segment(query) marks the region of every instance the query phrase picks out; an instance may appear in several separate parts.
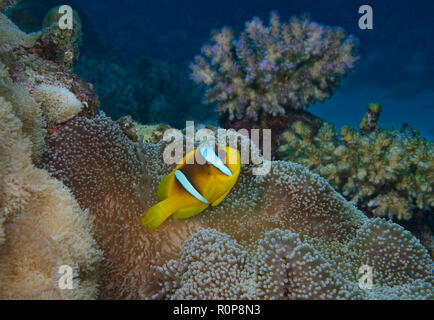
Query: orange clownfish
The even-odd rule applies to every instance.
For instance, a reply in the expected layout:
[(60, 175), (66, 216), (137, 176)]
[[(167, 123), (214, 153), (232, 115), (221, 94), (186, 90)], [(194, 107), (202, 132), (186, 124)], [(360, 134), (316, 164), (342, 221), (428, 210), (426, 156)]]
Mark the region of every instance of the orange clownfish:
[[(174, 170), (163, 178), (160, 183), (157, 192), (157, 196), (160, 202), (148, 209), (146, 213), (139, 218), (140, 222), (150, 230), (154, 230), (159, 226), (170, 216), (176, 219), (184, 219), (198, 214), (204, 210), (210, 205), (215, 206), (219, 204), (228, 194), (235, 184), (239, 176), (240, 170), (240, 155), (238, 151), (229, 147), (218, 147), (218, 157), (214, 148), (208, 146), (199, 148), (188, 153)], [(193, 159), (201, 159), (198, 163)]]

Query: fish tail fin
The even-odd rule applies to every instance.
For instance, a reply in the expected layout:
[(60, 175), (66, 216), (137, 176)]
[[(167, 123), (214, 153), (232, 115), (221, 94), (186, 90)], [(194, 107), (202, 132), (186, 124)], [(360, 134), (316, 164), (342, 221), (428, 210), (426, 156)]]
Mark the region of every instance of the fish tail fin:
[(150, 230), (155, 230), (159, 226), (170, 216), (175, 212), (178, 208), (175, 202), (170, 199), (165, 199), (148, 209), (146, 213), (138, 218), (141, 223)]

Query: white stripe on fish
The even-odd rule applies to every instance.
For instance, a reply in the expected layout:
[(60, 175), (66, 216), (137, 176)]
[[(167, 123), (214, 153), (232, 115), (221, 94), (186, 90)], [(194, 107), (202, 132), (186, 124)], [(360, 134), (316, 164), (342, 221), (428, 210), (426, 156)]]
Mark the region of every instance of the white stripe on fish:
[(228, 176), (232, 176), (232, 172), (231, 171), (222, 161), (216, 154), (213, 147), (209, 146), (207, 147), (200, 148), (200, 153), (204, 159), (215, 167), (223, 173)]
[(187, 192), (188, 192), (194, 197), (200, 201), (206, 204), (209, 204), (208, 200), (203, 197), (193, 186), (189, 181), (185, 175), (179, 170), (175, 170), (174, 174), (176, 178), (181, 184)]

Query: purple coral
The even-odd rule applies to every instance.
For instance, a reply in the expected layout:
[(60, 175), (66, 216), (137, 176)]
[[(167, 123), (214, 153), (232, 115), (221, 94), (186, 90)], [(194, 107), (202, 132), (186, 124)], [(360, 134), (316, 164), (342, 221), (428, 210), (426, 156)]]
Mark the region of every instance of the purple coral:
[(230, 120), (246, 118), (256, 121), (261, 111), (272, 116), (284, 115), (286, 109), (305, 109), (312, 103), (325, 100), (339, 87), (341, 77), (353, 69), (359, 58), (356, 52), (357, 40), (352, 36), (347, 37), (341, 28), (333, 28), (313, 22), (307, 17), (292, 17), (288, 23), (281, 23), (277, 13), (272, 11), (268, 28), (257, 16), (247, 23), (244, 30), (236, 41), (232, 31), (228, 26), (213, 33), (211, 43), (202, 47), (202, 55), (197, 55), (191, 66), (192, 73), (191, 78), (198, 84), (203, 83), (209, 87), (204, 99), (206, 103), (217, 103), (219, 115), (227, 113)]

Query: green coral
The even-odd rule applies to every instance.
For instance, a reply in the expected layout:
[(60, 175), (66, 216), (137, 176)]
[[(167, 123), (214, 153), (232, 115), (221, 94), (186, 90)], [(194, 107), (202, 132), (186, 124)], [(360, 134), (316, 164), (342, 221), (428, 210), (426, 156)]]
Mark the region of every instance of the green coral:
[(433, 189), (434, 183), (434, 152), (433, 143), (426, 140), (416, 131), (407, 127), (399, 130), (383, 130), (363, 135), (349, 126), (343, 126), (338, 134), (330, 123), (325, 123), (314, 136), (312, 130), (301, 122), (297, 122), (292, 125), (291, 129), (283, 133), (281, 137), (282, 144), (279, 149), (279, 153), (282, 158), (296, 162), (306, 166), (312, 171), (321, 175), (339, 192), (362, 209), (366, 209), (378, 216), (396, 217), (398, 219), (409, 220), (416, 210), (432, 210), (434, 203)]

